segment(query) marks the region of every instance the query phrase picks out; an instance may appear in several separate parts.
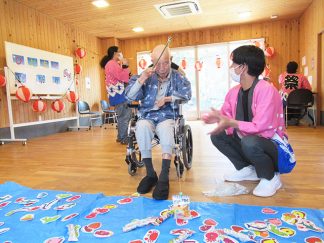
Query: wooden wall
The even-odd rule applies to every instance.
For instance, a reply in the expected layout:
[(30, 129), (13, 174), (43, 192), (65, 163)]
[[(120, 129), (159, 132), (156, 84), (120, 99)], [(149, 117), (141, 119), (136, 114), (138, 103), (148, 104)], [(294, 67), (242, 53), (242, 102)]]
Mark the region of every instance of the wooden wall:
[[(0, 72), (3, 73), (2, 69), (5, 65), (5, 58), (4, 41), (7, 41), (65, 55), (74, 56), (74, 51), (78, 46), (86, 48), (87, 56), (77, 61), (83, 66), (83, 73), (79, 77), (79, 84), (77, 88), (81, 98), (87, 101), (93, 109), (98, 110), (98, 106), (101, 95), (103, 75), (99, 67), (99, 62), (102, 54), (101, 45), (101, 41), (98, 37), (91, 36), (77, 29), (63, 23), (57, 20), (44, 15), (13, 0), (0, 0)], [(27, 104), (19, 101), (13, 101), (14, 119), (15, 123), (21, 123), (35, 121), (39, 119), (38, 114), (32, 111), (31, 106), (31, 102)], [(42, 119), (54, 119), (66, 117), (75, 116), (74, 107), (66, 99), (64, 102), (66, 107), (63, 113), (56, 113), (50, 109), (50, 101), (47, 102), (48, 110), (42, 115)], [(0, 127), (8, 127), (8, 113), (5, 92), (5, 87), (0, 90)], [(91, 89), (86, 89), (84, 78), (89, 76), (91, 80)]]
[(191, 46), (195, 45), (204, 44), (224, 42), (265, 37), (267, 45), (275, 47), (276, 55), (267, 61), (271, 66), (271, 79), (277, 86), (277, 80), (280, 73), (284, 71), (287, 63), (291, 60), (298, 60), (299, 56), (298, 50), (299, 42), (298, 34), (299, 32), (299, 19), (290, 19), (292, 20), (270, 21), (262, 23), (256, 23), (232, 26), (228, 26), (198, 30), (189, 32), (171, 33), (162, 35), (143, 38), (121, 40), (121, 46), (125, 57), (130, 58), (130, 65), (133, 73), (136, 73), (136, 52), (151, 50), (155, 45), (165, 43), (169, 35), (172, 35), (173, 39), (171, 47)]
[[(319, 54), (318, 45), (318, 36), (321, 31), (324, 36), (324, 0), (314, 0), (308, 8), (303, 14), (300, 19), (300, 34), (299, 32), (300, 40), (300, 53), (299, 60), (301, 63), (301, 58), (306, 55), (306, 60), (309, 71), (309, 75), (313, 76), (313, 90), (318, 92), (318, 96), (321, 106), (321, 111), (324, 111), (324, 80), (317, 80), (318, 70), (323, 67), (318, 66), (318, 52)], [(324, 74), (324, 70), (322, 70), (322, 75)], [(322, 45), (322, 53), (324, 47)], [(324, 60), (321, 61), (324, 62)]]

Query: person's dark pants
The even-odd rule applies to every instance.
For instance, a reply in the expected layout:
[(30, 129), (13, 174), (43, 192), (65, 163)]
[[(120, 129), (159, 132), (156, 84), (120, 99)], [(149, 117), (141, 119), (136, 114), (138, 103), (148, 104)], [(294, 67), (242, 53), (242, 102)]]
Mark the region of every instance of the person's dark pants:
[(131, 109), (128, 107), (127, 102), (125, 102), (115, 106), (115, 110), (117, 115), (117, 119), (118, 131), (117, 139), (124, 142), (127, 138), (127, 133), (129, 120), (131, 119)]
[(269, 139), (257, 136), (246, 136), (241, 139), (236, 135), (228, 135), (224, 132), (217, 135), (211, 135), (211, 140), (217, 149), (222, 153), (230, 160), (237, 170), (240, 170), (245, 167), (252, 165), (255, 167), (258, 178), (264, 178), (270, 180), (273, 178), (275, 171), (278, 171), (277, 161), (278, 155), (277, 145)]

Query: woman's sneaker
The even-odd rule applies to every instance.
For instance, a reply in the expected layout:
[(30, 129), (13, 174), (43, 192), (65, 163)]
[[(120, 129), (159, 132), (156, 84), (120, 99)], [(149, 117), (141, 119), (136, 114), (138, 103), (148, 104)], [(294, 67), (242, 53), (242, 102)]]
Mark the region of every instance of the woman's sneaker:
[(243, 168), (244, 169), (238, 170), (230, 174), (225, 174), (224, 177), (225, 180), (235, 182), (248, 180), (252, 181), (256, 181), (260, 180), (257, 175), (255, 169), (255, 167), (251, 165), (248, 166)]
[(281, 182), (279, 173), (275, 173), (274, 177), (270, 180), (269, 180), (262, 178), (260, 182), (255, 188), (252, 193), (256, 196), (263, 197), (268, 197), (273, 196), (276, 192), (276, 191), (282, 187), (282, 183)]

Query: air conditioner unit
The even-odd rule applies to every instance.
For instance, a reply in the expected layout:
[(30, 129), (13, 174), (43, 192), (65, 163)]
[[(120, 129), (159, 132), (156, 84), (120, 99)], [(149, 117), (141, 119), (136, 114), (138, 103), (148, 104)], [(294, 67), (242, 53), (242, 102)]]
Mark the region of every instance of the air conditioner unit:
[(199, 14), (202, 12), (198, 0), (189, 0), (187, 1), (178, 1), (154, 5), (155, 7), (160, 13), (163, 17), (169, 19), (167, 18), (179, 17), (183, 16)]

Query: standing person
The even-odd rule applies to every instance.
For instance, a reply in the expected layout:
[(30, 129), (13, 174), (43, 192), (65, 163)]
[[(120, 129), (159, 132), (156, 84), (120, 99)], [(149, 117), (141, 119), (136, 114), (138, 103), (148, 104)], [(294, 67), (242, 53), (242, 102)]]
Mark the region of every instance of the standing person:
[(119, 51), (117, 46), (110, 46), (107, 51), (107, 55), (103, 57), (100, 63), (101, 67), (105, 69), (105, 78), (106, 88), (108, 93), (110, 105), (115, 107), (116, 112), (118, 117), (117, 123), (118, 129), (118, 133), (116, 142), (119, 142), (123, 144), (127, 144), (127, 134), (128, 124), (131, 117), (131, 109), (128, 107), (126, 97), (125, 99), (124, 93), (125, 85), (128, 84), (129, 79), (130, 71), (128, 67), (128, 63), (126, 59), (124, 59), (122, 53)]
[[(141, 194), (147, 193), (155, 186), (152, 196), (157, 200), (167, 200), (169, 193), (169, 171), (172, 155), (172, 151), (175, 145), (174, 136), (174, 129), (175, 123), (174, 119), (179, 115), (179, 104), (174, 101), (181, 100), (189, 101), (191, 97), (191, 85), (187, 78), (182, 75), (177, 71), (171, 69), (170, 48), (159, 45), (153, 49), (151, 56), (154, 67), (150, 67), (143, 71), (140, 76), (132, 76), (130, 83), (126, 90), (126, 97), (131, 100), (141, 100), (141, 105), (138, 112), (139, 118), (136, 124), (136, 138), (141, 154), (143, 162), (146, 168), (146, 176), (142, 179), (137, 188), (137, 192)], [(162, 167), (159, 178), (154, 169), (152, 161), (152, 145), (151, 143), (155, 133), (159, 136), (162, 152)]]
[(230, 68), (230, 77), (239, 84), (228, 91), (223, 105), (220, 111), (214, 109), (203, 116), (203, 120), (208, 124), (217, 123), (218, 125), (211, 133), (211, 140), (215, 147), (229, 159), (237, 170), (233, 173), (229, 173), (224, 176), (227, 181), (234, 181), (253, 180), (260, 181), (253, 191), (254, 196), (267, 197), (274, 195), (277, 190), (281, 188), (282, 183), (278, 172), (285, 173), (290, 172), (295, 164), (293, 153), (286, 136), (283, 115), (283, 109), (281, 99), (277, 89), (264, 80), (258, 80), (258, 76), (263, 72), (265, 65), (265, 59), (263, 51), (259, 48), (255, 46), (241, 46), (234, 50), (230, 56), (233, 62)]
[(310, 90), (312, 89), (310, 84), (307, 78), (302, 74), (297, 74), (298, 66), (297, 62), (293, 61), (292, 61), (288, 63), (286, 68), (286, 72), (280, 74), (279, 79), (280, 90), (279, 92), (282, 98), (284, 109), (286, 106), (287, 98), (289, 94), (293, 91), (297, 89), (306, 89)]

